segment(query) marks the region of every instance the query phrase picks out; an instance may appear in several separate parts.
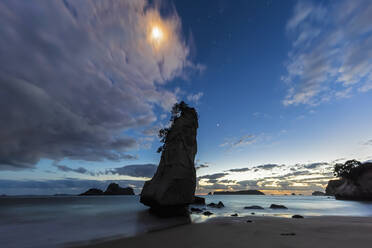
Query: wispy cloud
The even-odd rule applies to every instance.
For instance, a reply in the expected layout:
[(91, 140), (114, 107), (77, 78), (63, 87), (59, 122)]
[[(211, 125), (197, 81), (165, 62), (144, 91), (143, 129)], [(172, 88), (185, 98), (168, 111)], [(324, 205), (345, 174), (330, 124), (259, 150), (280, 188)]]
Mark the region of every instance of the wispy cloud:
[(224, 147), (233, 148), (240, 147), (252, 144), (256, 142), (257, 140), (255, 135), (249, 134), (236, 139), (231, 139), (221, 144), (220, 143), (220, 147)]
[(193, 103), (198, 104), (201, 98), (204, 94), (203, 92), (198, 92), (200, 93), (192, 94), (191, 94), (187, 96), (187, 100), (190, 102), (195, 102)]
[(357, 92), (365, 92), (372, 89), (372, 28), (371, 24), (372, 8), (372, 2), (367, 0), (348, 1), (344, 0), (330, 3), (326, 6), (317, 1), (299, 1), (294, 9), (293, 17), (287, 22), (287, 32), (293, 39), (293, 46), (286, 65), (287, 74), (281, 78), (289, 87), (287, 96), (283, 101), (283, 105), (296, 105), (301, 104), (316, 105), (333, 99), (350, 97)]

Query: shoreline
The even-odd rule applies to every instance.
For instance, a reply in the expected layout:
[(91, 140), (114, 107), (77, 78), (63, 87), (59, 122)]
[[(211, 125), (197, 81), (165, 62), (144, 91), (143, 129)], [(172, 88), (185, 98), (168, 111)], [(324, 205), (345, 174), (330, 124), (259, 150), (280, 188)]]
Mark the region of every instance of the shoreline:
[(348, 247), (369, 247), (372, 242), (372, 217), (330, 216), (305, 217), (304, 219), (297, 219), (281, 217), (263, 216), (251, 216), (247, 217), (216, 217), (201, 223), (186, 224), (149, 232), (130, 237), (118, 238), (113, 237), (108, 239), (100, 240), (93, 240), (80, 243), (69, 244), (65, 247), (76, 248), (106, 248), (133, 247), (137, 248), (150, 246), (155, 247), (173, 248), (206, 247), (226, 247), (230, 248), (237, 247), (291, 247), (295, 248), (302, 247), (333, 247), (337, 248)]

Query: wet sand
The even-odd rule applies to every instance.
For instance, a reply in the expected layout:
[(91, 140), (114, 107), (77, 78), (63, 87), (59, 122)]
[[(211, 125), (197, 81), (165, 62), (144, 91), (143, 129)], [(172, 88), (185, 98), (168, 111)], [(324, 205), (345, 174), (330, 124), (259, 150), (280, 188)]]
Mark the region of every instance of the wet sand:
[(271, 217), (232, 217), (228, 218), (215, 218), (203, 223), (185, 225), (148, 233), (133, 237), (118, 239), (86, 242), (85, 244), (71, 245), (68, 247), (89, 248), (139, 248), (143, 247), (182, 248), (226, 248), (245, 247), (270, 248), (275, 247), (298, 248), (302, 247), (307, 248), (333, 247), (337, 248), (350, 247), (356, 248), (363, 247), (372, 247), (372, 217), (310, 217), (302, 219)]

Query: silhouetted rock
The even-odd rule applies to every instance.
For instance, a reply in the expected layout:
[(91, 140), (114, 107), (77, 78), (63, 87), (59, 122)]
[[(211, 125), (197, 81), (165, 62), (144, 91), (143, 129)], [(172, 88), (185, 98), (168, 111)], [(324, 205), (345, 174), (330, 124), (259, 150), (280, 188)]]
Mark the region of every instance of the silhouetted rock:
[(264, 195), (264, 193), (258, 190), (243, 190), (241, 191), (216, 191), (212, 194), (217, 195)]
[(271, 204), (270, 207), (272, 209), (287, 209), (287, 207), (283, 205), (273, 204)]
[(85, 196), (83, 195), (134, 195), (134, 192), (132, 188), (130, 187), (125, 188), (121, 188), (118, 184), (114, 183), (111, 183), (107, 188), (105, 192), (102, 191), (102, 190), (95, 188), (90, 189), (87, 191), (79, 195)]
[(210, 192), (209, 191), (208, 195), (212, 195), (214, 193)]
[[(198, 124), (198, 118), (195, 109), (189, 107), (183, 102), (173, 107), (173, 122), (170, 129), (165, 130), (166, 134), (164, 144), (161, 149), (162, 153), (160, 162), (156, 172), (152, 179), (144, 184), (141, 194), (140, 202), (154, 209), (156, 214), (163, 207), (167, 209), (170, 207), (184, 209), (185, 206), (194, 202), (194, 197), (196, 182), (196, 174), (194, 165), (194, 161), (197, 150), (197, 143), (196, 139)], [(174, 211), (175, 215), (180, 212)]]
[(203, 212), (203, 210), (198, 208), (192, 208), (190, 209), (192, 213), (193, 212), (199, 213)]
[(120, 187), (117, 183), (112, 183), (111, 182), (104, 193), (106, 195), (134, 195), (134, 192), (132, 188), (130, 187), (124, 188)]
[(238, 215), (236, 212), (235, 214), (231, 214), (231, 217), (237, 217)]
[(337, 188), (343, 184), (345, 180), (343, 179), (337, 179), (335, 180), (330, 180), (328, 183), (325, 191), (326, 195), (330, 196), (334, 196)]
[(291, 232), (293, 233), (282, 233), (279, 235), (284, 236), (294, 236), (297, 234), (295, 233)]
[(99, 189), (94, 188), (90, 189), (87, 191), (79, 195), (85, 196), (88, 195), (88, 196), (91, 195), (103, 195), (104, 192), (101, 190)]
[(295, 193), (291, 193), (292, 197), (293, 196), (297, 195)]
[(299, 215), (293, 215), (292, 218), (305, 218), (303, 216)]
[(193, 204), (200, 205), (205, 205), (205, 198), (196, 196), (195, 195)]
[(220, 201), (217, 203), (219, 204), (211, 203), (206, 206), (210, 207), (215, 208), (220, 208), (224, 207), (224, 204)]
[(312, 196), (325, 196), (325, 193), (320, 191), (314, 191), (312, 194)]
[(243, 208), (245, 209), (265, 209), (263, 207), (256, 205), (251, 205), (253, 206), (247, 206)]
[(206, 211), (202, 213), (204, 214), (202, 215), (208, 216), (213, 215), (213, 213), (208, 211)]
[[(358, 162), (360, 165), (352, 169), (347, 177), (335, 182), (330, 181), (327, 187), (329, 193), (334, 193), (336, 199), (341, 200), (349, 200), (372, 201), (372, 163), (363, 163)], [(349, 161), (345, 163), (346, 166)]]

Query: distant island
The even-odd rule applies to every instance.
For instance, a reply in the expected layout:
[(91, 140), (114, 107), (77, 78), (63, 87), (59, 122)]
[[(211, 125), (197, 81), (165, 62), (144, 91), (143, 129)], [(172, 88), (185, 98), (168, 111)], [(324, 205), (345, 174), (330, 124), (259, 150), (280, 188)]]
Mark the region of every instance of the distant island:
[(92, 188), (85, 192), (79, 195), (81, 196), (85, 196), (102, 195), (135, 195), (133, 189), (130, 187), (123, 188), (119, 186), (119, 185), (115, 183), (111, 183), (107, 188), (106, 191), (102, 191), (102, 190), (96, 188)]
[(265, 195), (264, 193), (258, 190), (242, 190), (240, 191), (216, 191), (212, 194), (217, 195)]

